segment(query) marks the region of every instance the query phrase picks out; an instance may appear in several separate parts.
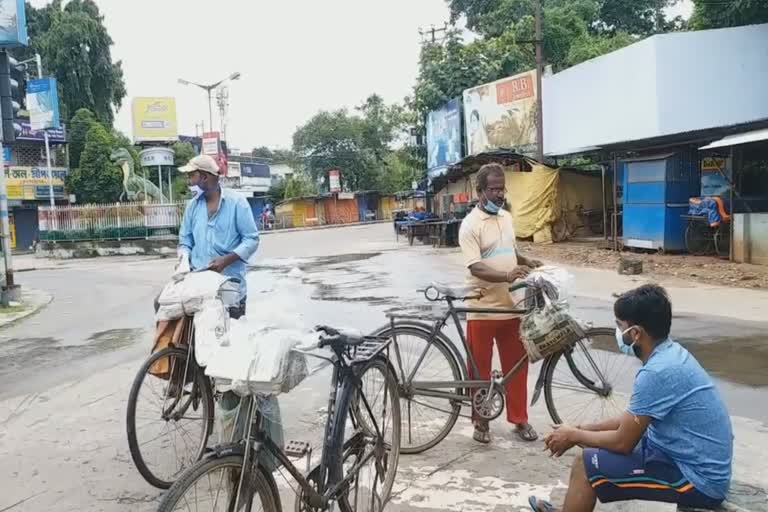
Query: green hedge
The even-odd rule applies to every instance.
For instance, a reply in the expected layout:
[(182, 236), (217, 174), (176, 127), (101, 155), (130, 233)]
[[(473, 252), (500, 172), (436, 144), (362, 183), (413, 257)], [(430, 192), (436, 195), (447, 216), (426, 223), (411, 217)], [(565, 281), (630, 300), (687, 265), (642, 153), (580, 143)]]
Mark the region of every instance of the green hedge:
[(170, 234), (178, 236), (179, 228), (155, 228), (136, 227), (132, 228), (109, 228), (89, 230), (60, 230), (40, 232), (40, 241), (100, 241), (130, 239), (142, 239), (159, 235), (165, 235)]

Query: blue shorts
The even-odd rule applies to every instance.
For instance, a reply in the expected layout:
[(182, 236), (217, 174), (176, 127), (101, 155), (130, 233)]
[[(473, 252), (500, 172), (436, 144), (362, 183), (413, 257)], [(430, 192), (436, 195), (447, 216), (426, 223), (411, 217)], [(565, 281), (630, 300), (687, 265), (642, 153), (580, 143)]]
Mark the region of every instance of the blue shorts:
[(587, 448), (583, 452), (583, 461), (588, 479), (595, 491), (599, 500), (603, 503), (632, 500), (637, 500), (675, 503), (685, 507), (709, 509), (715, 509), (724, 501), (711, 498), (698, 491), (682, 474), (674, 462), (665, 454), (651, 445), (643, 438), (631, 454), (624, 455), (602, 449)]

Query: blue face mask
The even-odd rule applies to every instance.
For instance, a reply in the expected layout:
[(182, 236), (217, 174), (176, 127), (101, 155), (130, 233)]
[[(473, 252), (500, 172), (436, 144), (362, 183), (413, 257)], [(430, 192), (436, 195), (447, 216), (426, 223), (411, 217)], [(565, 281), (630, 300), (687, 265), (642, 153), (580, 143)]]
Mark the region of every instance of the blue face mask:
[(625, 343), (624, 337), (634, 326), (629, 328), (622, 332), (620, 328), (617, 325), (616, 329), (615, 334), (617, 345), (620, 351), (625, 354), (631, 356), (636, 356), (634, 349), (635, 345), (635, 341), (630, 344)]
[(483, 204), (483, 208), (487, 213), (492, 214), (498, 214), (502, 207), (491, 201), (485, 195), (485, 203)]
[(198, 185), (192, 185), (188, 187), (188, 188), (193, 198), (203, 194), (203, 189)]

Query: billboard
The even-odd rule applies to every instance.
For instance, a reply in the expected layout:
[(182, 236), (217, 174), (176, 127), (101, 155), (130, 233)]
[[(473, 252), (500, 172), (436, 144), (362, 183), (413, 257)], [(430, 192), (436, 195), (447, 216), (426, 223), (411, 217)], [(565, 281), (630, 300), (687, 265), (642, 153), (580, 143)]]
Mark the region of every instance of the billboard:
[(265, 191), (268, 190), (271, 185), (271, 173), (270, 166), (264, 163), (246, 162), (240, 162), (241, 184), (244, 187), (249, 187), (260, 188)]
[(428, 114), (426, 130), (427, 134), (426, 140), (428, 157), (427, 168), (431, 171), (444, 168), (457, 162), (462, 158), (461, 115), (460, 99), (456, 98), (446, 103), (443, 107)]
[(26, 101), (30, 119), (30, 128), (35, 131), (60, 128), (60, 122), (57, 85), (56, 79), (52, 77), (30, 80), (27, 84)]
[(26, 46), (28, 43), (25, 8), (25, 0), (0, 0), (0, 46), (5, 47), (22, 46)]
[(330, 192), (337, 192), (341, 191), (340, 175), (340, 171), (336, 169), (329, 171), (329, 188)]
[(227, 169), (227, 177), (241, 177), (241, 163), (237, 162), (229, 161)]
[[(11, 166), (5, 168), (7, 192), (8, 199), (23, 200), (38, 200), (46, 199), (50, 198), (48, 169), (44, 167), (23, 167)], [(68, 168), (62, 168), (54, 167), (52, 170), (52, 182), (56, 199), (65, 197), (64, 190), (64, 183), (68, 172)]]
[(537, 126), (536, 121), (536, 71), (530, 71), (463, 91), (465, 122), (468, 154), (474, 155), (487, 151), (502, 148), (509, 148), (532, 157), (536, 151)]
[(202, 136), (202, 154), (211, 156), (215, 159), (219, 167), (220, 176), (228, 176), (228, 161), (223, 142), (219, 132), (205, 132)]
[(135, 143), (150, 142), (172, 142), (178, 140), (178, 135), (175, 98), (167, 97), (141, 97), (133, 99), (132, 108), (133, 136)]

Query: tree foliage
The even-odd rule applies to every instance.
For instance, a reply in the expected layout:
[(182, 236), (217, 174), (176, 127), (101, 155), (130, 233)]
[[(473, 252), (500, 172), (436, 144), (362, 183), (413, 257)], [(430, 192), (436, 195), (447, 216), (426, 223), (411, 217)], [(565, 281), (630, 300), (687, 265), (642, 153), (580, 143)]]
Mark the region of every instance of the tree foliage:
[(91, 110), (101, 122), (108, 126), (112, 125), (115, 110), (120, 108), (126, 92), (121, 62), (112, 62), (111, 49), (113, 42), (104, 25), (101, 13), (93, 0), (71, 0), (64, 5), (63, 0), (55, 0), (39, 10), (27, 3), (28, 28), (30, 39), (30, 46), (22, 52), (22, 58), (30, 58), (36, 51), (41, 54), (46, 73), (56, 76), (59, 84), (60, 109), (64, 118), (83, 108)]
[[(456, 29), (449, 31), (444, 42), (426, 44), (421, 51), (419, 73), (414, 92), (413, 106), (422, 122), (428, 112), (437, 108), (469, 88), (535, 68), (534, 48), (530, 41), (534, 40), (534, 16), (532, 0), (448, 0), (453, 22), (465, 18), (467, 27), (480, 36), (471, 42), (464, 42), (460, 31)], [(552, 66), (555, 72), (587, 60), (623, 47), (653, 33), (681, 28), (682, 22), (677, 18), (669, 20), (664, 10), (678, 0), (543, 0), (543, 32), (545, 63)]]
[(180, 167), (187, 164), (189, 161), (197, 155), (192, 145), (188, 142), (184, 142), (178, 141), (172, 147), (174, 154), (174, 163), (176, 167)]
[(80, 159), (80, 167), (69, 173), (66, 180), (67, 188), (75, 193), (79, 203), (101, 203), (117, 201), (123, 189), (123, 178), (121, 170), (110, 160), (111, 153), (115, 146), (115, 137), (102, 125), (96, 122), (88, 132), (85, 139), (85, 146)]
[(84, 108), (78, 110), (73, 117), (68, 126), (67, 134), (69, 141), (69, 164), (71, 168), (79, 168), (80, 164), (81, 154), (85, 147), (86, 137), (91, 128), (98, 123), (95, 115), (89, 110)]
[(763, 23), (768, 22), (768, 3), (764, 0), (731, 0), (727, 1), (693, 0), (694, 10), (690, 23), (691, 27), (695, 29), (703, 29), (729, 27)]
[(352, 113), (345, 109), (329, 112), (321, 111), (295, 132), (293, 139), (293, 150), (303, 162), (303, 168), (314, 183), (324, 181), (324, 190), (328, 187), (327, 172), (333, 169), (340, 169), (343, 187), (349, 191), (370, 190), (382, 190), (389, 187), (393, 180), (391, 174), (396, 153), (393, 148), (399, 143), (408, 119), (405, 109), (400, 105), (387, 105), (380, 96), (374, 94), (369, 97)]

